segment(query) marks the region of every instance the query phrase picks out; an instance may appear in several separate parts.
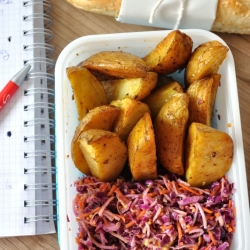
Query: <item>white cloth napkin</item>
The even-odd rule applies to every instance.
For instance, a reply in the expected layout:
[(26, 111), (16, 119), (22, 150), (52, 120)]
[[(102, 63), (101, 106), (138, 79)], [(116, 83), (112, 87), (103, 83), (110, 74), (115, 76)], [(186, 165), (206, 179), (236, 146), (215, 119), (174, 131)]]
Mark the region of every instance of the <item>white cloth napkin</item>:
[(212, 26), (216, 16), (216, 12), (218, 0), (122, 0), (122, 2), (119, 15), (116, 20), (123, 23), (127, 23), (148, 26), (170, 29), (177, 29), (194, 28), (201, 29), (210, 30)]

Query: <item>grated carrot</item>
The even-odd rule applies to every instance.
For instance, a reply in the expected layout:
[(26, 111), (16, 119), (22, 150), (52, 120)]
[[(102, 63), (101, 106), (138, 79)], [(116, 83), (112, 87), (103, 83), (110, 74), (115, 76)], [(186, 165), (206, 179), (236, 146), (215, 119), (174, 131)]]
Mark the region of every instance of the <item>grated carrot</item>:
[(193, 187), (186, 186), (186, 185), (179, 182), (178, 183), (181, 187), (181, 188), (194, 194), (199, 196), (201, 194), (199, 192), (193, 189), (191, 188)]
[(111, 188), (107, 194), (108, 197), (112, 196), (114, 192), (117, 187), (114, 183)]
[(207, 246), (204, 250), (209, 250), (213, 243), (211, 243), (208, 245)]
[(199, 246), (197, 247), (201, 246), (203, 240), (201, 236), (199, 236), (197, 245)]
[(177, 226), (178, 236), (179, 242), (181, 240), (183, 235), (182, 230), (182, 229), (179, 222), (177, 220)]
[(205, 207), (202, 207), (204, 211), (210, 214), (214, 213), (213, 212), (213, 211)]
[(135, 224), (135, 221), (131, 221), (125, 225), (125, 228), (129, 228)]
[(97, 212), (102, 208), (100, 207), (96, 207), (96, 208), (89, 212), (85, 213), (79, 215), (79, 219), (80, 217), (81, 219), (89, 216), (90, 215), (92, 215)]
[(215, 239), (213, 234), (212, 231), (208, 230), (208, 233), (212, 242), (216, 247), (217, 243), (216, 239)]
[(114, 192), (116, 193), (117, 197), (121, 202), (124, 207), (126, 207), (126, 206), (129, 202), (130, 201), (126, 198), (128, 197), (125, 197), (119, 188), (116, 188)]
[(149, 197), (153, 197), (159, 194), (157, 193), (159, 192), (154, 192), (150, 193), (147, 193), (148, 198)]
[(166, 189), (164, 189), (160, 191), (160, 194), (166, 194), (170, 192)]
[(212, 191), (211, 196), (213, 196), (221, 189), (221, 185), (219, 183), (219, 185), (215, 187)]

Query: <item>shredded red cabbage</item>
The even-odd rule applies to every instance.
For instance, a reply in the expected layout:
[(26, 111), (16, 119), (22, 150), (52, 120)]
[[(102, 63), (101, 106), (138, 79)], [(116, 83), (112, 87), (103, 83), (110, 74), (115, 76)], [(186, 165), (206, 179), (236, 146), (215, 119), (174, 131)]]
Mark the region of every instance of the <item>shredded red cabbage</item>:
[(80, 179), (75, 182), (77, 194), (73, 202), (73, 209), (79, 226), (79, 230), (76, 239), (78, 245), (78, 249), (113, 249), (121, 250), (126, 249), (156, 249), (181, 249), (222, 250), (229, 249), (231, 244), (235, 227), (235, 207), (232, 198), (234, 191), (234, 187), (225, 176), (206, 189), (202, 189), (190, 187), (189, 184), (178, 178), (166, 176), (160, 176), (155, 180), (149, 180), (144, 182), (126, 181), (120, 178), (116, 182), (110, 183), (99, 181), (96, 177), (89, 176)]

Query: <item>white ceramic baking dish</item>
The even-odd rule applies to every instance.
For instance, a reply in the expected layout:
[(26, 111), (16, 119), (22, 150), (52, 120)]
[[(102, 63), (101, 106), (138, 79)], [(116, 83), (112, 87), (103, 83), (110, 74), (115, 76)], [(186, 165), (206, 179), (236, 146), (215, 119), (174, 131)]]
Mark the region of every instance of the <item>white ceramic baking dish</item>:
[[(57, 154), (56, 158), (58, 190), (57, 195), (59, 201), (58, 206), (59, 222), (58, 220), (59, 239), (60, 247), (65, 250), (78, 249), (75, 240), (78, 228), (72, 209), (72, 202), (76, 193), (73, 182), (83, 175), (75, 168), (71, 158), (70, 145), (76, 127), (78, 123), (75, 103), (72, 97), (73, 93), (69, 82), (66, 75), (66, 69), (67, 67), (76, 65), (91, 55), (99, 51), (108, 50), (120, 50), (129, 52), (141, 57), (147, 54), (162, 39), (171, 31), (150, 31), (146, 32), (124, 33), (86, 36), (77, 39), (69, 44), (61, 53), (57, 61), (55, 71), (55, 76), (56, 130), (56, 150)], [(233, 164), (227, 175), (230, 181), (234, 182), (236, 190), (233, 198), (237, 209), (236, 231), (234, 237), (232, 247), (233, 250), (248, 250), (250, 245), (249, 240), (249, 230), (250, 226), (249, 211), (249, 207), (243, 146), (237, 88), (234, 61), (231, 51), (229, 51), (226, 58), (218, 71), (221, 75), (221, 85), (218, 90), (214, 109), (213, 126), (228, 133), (233, 139), (235, 147)], [(211, 40), (217, 40), (225, 44), (218, 36), (210, 32), (202, 30), (193, 30), (182, 30), (186, 33), (193, 39), (195, 48), (198, 44)], [(174, 77), (181, 82), (183, 78), (183, 72), (174, 74)]]

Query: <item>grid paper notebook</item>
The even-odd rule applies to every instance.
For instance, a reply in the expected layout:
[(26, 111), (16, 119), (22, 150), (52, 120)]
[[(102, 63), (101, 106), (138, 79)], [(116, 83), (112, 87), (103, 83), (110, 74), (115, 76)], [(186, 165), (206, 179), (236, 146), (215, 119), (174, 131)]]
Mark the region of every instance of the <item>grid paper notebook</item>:
[(0, 237), (26, 235), (35, 235), (55, 232), (54, 213), (55, 200), (53, 200), (53, 191), (56, 187), (52, 181), (55, 170), (51, 163), (54, 156), (52, 149), (55, 137), (50, 132), (54, 125), (53, 119), (49, 119), (54, 110), (52, 85), (55, 77), (50, 72), (54, 66), (54, 62), (49, 57), (53, 52), (53, 46), (48, 43), (53, 37), (53, 33), (49, 30), (52, 20), (49, 14), (52, 9), (51, 2), (44, 0), (17, 1), (13, 0), (0, 0), (0, 89), (2, 89), (12, 77), (27, 64), (32, 65), (29, 74), (24, 82), (0, 113), (0, 233)]

